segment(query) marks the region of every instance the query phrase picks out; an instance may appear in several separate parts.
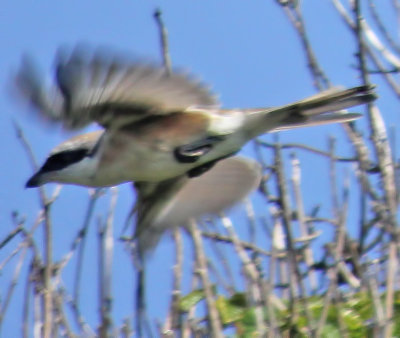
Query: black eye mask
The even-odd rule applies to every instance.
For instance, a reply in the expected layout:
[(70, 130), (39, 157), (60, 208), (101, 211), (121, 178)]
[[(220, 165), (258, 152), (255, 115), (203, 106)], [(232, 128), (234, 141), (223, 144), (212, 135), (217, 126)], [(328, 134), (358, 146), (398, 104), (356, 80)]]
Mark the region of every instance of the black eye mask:
[(50, 156), (46, 161), (40, 170), (43, 174), (43, 172), (48, 172), (62, 169), (74, 163), (78, 162), (82, 159), (89, 154), (88, 149), (76, 149), (74, 150), (66, 150), (55, 154)]

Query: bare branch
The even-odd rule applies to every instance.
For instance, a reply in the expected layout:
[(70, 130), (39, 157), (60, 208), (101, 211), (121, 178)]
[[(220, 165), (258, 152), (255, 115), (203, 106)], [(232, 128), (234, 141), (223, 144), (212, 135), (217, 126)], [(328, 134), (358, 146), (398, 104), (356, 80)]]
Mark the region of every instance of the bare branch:
[(215, 304), (214, 293), (213, 295), (211, 284), (208, 278), (207, 271), (207, 263), (205, 255), (203, 250), (203, 246), (201, 236), (196, 224), (195, 221), (191, 221), (190, 227), (190, 231), (193, 241), (195, 253), (196, 260), (198, 265), (197, 269), (197, 273), (199, 274), (205, 293), (205, 297), (208, 311), (208, 315), (211, 329), (211, 333), (213, 337), (218, 338), (223, 337), (222, 332), (222, 328), (221, 324)]

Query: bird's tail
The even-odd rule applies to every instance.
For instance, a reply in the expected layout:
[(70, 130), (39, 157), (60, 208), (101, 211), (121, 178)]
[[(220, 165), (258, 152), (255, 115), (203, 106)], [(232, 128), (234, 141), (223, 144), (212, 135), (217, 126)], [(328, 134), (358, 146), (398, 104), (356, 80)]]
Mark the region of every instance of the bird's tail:
[(347, 122), (351, 121), (360, 117), (360, 114), (342, 112), (342, 110), (355, 106), (368, 103), (374, 101), (377, 97), (374, 91), (374, 86), (367, 85), (344, 90), (336, 88), (330, 89), (294, 103), (278, 107), (255, 112), (252, 124), (259, 124), (254, 128), (259, 130), (255, 133), (259, 134), (267, 132), (272, 132), (302, 127), (320, 125), (332, 123)]

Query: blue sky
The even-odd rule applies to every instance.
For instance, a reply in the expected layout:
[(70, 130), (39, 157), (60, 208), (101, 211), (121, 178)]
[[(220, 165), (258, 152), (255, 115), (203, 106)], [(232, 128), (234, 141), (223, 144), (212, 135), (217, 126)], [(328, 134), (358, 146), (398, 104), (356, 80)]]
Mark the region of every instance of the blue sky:
[[(15, 102), (9, 90), (9, 83), (12, 73), (18, 66), (23, 52), (32, 54), (45, 72), (50, 69), (56, 49), (61, 45), (73, 45), (78, 42), (85, 42), (94, 46), (103, 45), (160, 61), (160, 49), (158, 32), (152, 15), (155, 8), (160, 6), (169, 34), (169, 45), (173, 66), (190, 70), (211, 85), (225, 107), (254, 107), (284, 104), (315, 93), (296, 34), (275, 2), (257, 0), (249, 1), (231, 0), (227, 2), (210, 0), (196, 1), (74, 1), (9, 1), (2, 4), (0, 11), (0, 42), (2, 49), (0, 60), (0, 139), (2, 146), (0, 150), (0, 239), (12, 229), (11, 212), (16, 210), (27, 218), (27, 225), (31, 226), (38, 213), (38, 195), (36, 190), (25, 190), (24, 185), (32, 170), (12, 127), (13, 119), (20, 124), (40, 163), (44, 160), (49, 150), (70, 135), (44, 127), (28, 117), (29, 112)], [(317, 57), (332, 83), (348, 87), (360, 84), (358, 74), (350, 65), (355, 63), (353, 39), (328, 1), (301, 1), (309, 35)], [(55, 258), (59, 258), (68, 251), (75, 233), (79, 229), (87, 203), (88, 190), (77, 187), (65, 187), (53, 213), (57, 221), (54, 225)], [(171, 246), (166, 238), (151, 258), (148, 285), (150, 301), (149, 306), (152, 317), (162, 319), (166, 310), (169, 285)], [(329, 179), (320, 174), (328, 168), (325, 161), (310, 159), (299, 152), (303, 171), (303, 186), (307, 207), (326, 201)], [(132, 315), (132, 299), (122, 295), (132, 287), (132, 270), (125, 267), (131, 264), (120, 246), (116, 251), (114, 266), (116, 278), (114, 285), (116, 295), (114, 310), (119, 326), (122, 316)], [(327, 135), (336, 135), (339, 150), (347, 143), (340, 125), (280, 133), (280, 141), (297, 142), (327, 148)], [(115, 226), (117, 236), (133, 201), (130, 186), (120, 186)], [(89, 322), (93, 324), (97, 321), (97, 291), (88, 283), (83, 302)], [(380, 100), (389, 124), (396, 125), (400, 121), (390, 94), (382, 93)], [(4, 337), (19, 330), (19, 318), (9, 313), (2, 331)], [(94, 258), (89, 253), (85, 262), (89, 280), (97, 272)], [(96, 250), (96, 224), (92, 224), (88, 241), (88, 250)], [(5, 270), (0, 278), (0, 289), (4, 290), (12, 270)], [(108, 201), (105, 197), (95, 214), (104, 216)], [(4, 259), (9, 251), (0, 252), (0, 259)], [(13, 303), (16, 313), (21, 314), (20, 308)], [(21, 293), (23, 284), (19, 283), (17, 290)], [(50, 193), (55, 187), (51, 185), (46, 189)], [(251, 155), (251, 146), (244, 152)], [(268, 217), (267, 210), (262, 210), (264, 217)], [(360, 121), (359, 126), (365, 126), (366, 121)], [(65, 274), (66, 283), (72, 278)]]

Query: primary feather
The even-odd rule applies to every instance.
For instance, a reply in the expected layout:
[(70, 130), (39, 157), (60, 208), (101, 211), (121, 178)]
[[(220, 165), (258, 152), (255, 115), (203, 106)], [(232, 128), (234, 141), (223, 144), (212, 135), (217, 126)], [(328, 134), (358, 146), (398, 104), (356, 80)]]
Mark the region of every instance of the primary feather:
[(190, 107), (215, 107), (219, 105), (217, 99), (203, 84), (186, 74), (175, 72), (171, 74), (167, 73), (163, 67), (145, 62), (124, 60), (122, 57), (106, 55), (101, 50), (91, 54), (83, 52), (81, 48), (77, 48), (68, 56), (59, 56), (56, 61), (55, 70), (55, 86), (52, 91), (46, 90), (32, 61), (28, 58), (24, 58), (16, 78), (17, 84), (23, 94), (42, 115), (52, 120), (61, 122), (66, 129), (79, 129), (95, 121), (106, 128), (113, 124), (121, 125), (145, 118), (149, 115), (161, 115), (184, 111)]

